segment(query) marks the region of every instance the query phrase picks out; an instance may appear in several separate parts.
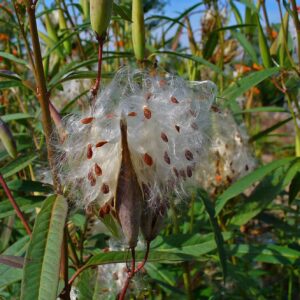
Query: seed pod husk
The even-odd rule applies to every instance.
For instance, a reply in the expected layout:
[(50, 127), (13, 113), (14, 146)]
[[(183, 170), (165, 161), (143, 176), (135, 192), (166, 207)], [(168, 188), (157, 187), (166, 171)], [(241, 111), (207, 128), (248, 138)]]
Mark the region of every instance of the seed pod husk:
[(133, 0), (132, 5), (132, 33), (133, 47), (136, 59), (140, 61), (144, 60), (145, 54), (145, 37), (144, 18), (144, 14), (143, 9), (142, 0)]
[(17, 154), (16, 144), (12, 134), (9, 128), (6, 124), (1, 118), (0, 120), (0, 138), (4, 146), (8, 153), (12, 158), (16, 158)]
[(127, 125), (125, 119), (122, 119), (120, 123), (121, 136), (122, 152), (122, 156), (119, 175), (118, 176), (116, 192), (115, 205), (116, 212), (129, 247), (130, 248), (135, 248), (137, 243), (139, 231), (141, 217), (142, 207), (142, 202), (143, 198), (141, 189), (138, 182), (136, 173), (135, 173), (131, 159), (127, 139)]
[(141, 231), (145, 240), (148, 242), (150, 242), (156, 238), (160, 231), (163, 227), (164, 221), (166, 214), (167, 210), (166, 207), (159, 207), (152, 209), (146, 206), (143, 210), (142, 212), (141, 221), (140, 228), (141, 226)]
[(109, 25), (112, 13), (113, 1), (111, 0), (90, 0), (90, 17), (92, 29), (96, 32), (99, 37), (101, 37), (106, 31)]

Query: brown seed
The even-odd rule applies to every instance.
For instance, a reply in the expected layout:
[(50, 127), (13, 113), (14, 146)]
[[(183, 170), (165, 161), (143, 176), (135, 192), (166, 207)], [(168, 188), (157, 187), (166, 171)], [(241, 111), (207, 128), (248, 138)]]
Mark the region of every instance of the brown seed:
[(109, 186), (105, 183), (104, 182), (101, 188), (102, 193), (104, 194), (108, 194), (109, 192)]
[(194, 121), (191, 125), (191, 126), (194, 130), (198, 130), (199, 127), (198, 126)]
[(96, 179), (94, 175), (93, 170), (91, 169), (88, 174), (88, 180), (90, 181), (90, 185), (93, 186), (97, 185), (96, 184)]
[(149, 108), (145, 107), (144, 108), (144, 116), (146, 119), (150, 119), (152, 115), (152, 114)]
[(134, 117), (138, 114), (137, 113), (133, 111), (127, 114), (129, 115), (127, 116)]
[(180, 126), (176, 125), (175, 124), (175, 128), (179, 134), (180, 131)]
[(168, 142), (168, 138), (166, 134), (163, 132), (161, 132), (161, 138), (164, 142)]
[(188, 166), (186, 172), (188, 177), (192, 177), (193, 173), (192, 172), (192, 167), (190, 166)]
[(163, 79), (159, 81), (159, 85), (160, 87), (164, 87), (167, 83), (165, 79), (164, 81)]
[(92, 122), (94, 118), (92, 117), (88, 117), (81, 120), (82, 125), (83, 124), (88, 124)]
[(220, 113), (220, 110), (217, 106), (213, 105), (211, 107), (211, 111), (215, 112)]
[(87, 149), (87, 158), (90, 159), (92, 158), (93, 154), (92, 145), (90, 144), (88, 144)]
[(110, 212), (110, 206), (107, 202), (104, 207), (104, 212), (105, 214), (109, 214)]
[(193, 153), (191, 151), (187, 150), (185, 152), (185, 156), (187, 160), (192, 161), (193, 159)]
[(152, 166), (153, 162), (153, 160), (151, 156), (149, 154), (145, 153), (143, 159), (145, 163), (149, 166)]
[(184, 169), (181, 169), (179, 172), (180, 176), (185, 180), (186, 180), (186, 174)]
[(177, 178), (179, 177), (179, 173), (177, 169), (174, 167), (173, 166), (173, 170)]
[(172, 103), (176, 104), (180, 103), (179, 102), (176, 97), (172, 96), (170, 99)]
[(197, 115), (195, 111), (191, 109), (190, 112), (191, 116), (196, 117), (196, 115)]
[(96, 146), (97, 148), (101, 147), (109, 142), (106, 141), (101, 141), (97, 143)]
[(169, 156), (166, 150), (164, 154), (164, 159), (167, 164), (171, 164), (171, 161)]
[(147, 101), (151, 99), (150, 98), (154, 95), (153, 94), (149, 92), (145, 94), (145, 98)]
[(95, 172), (97, 176), (101, 176), (102, 174), (102, 170), (100, 166), (96, 163), (95, 164)]
[(105, 209), (104, 208), (106, 207), (102, 206), (99, 211), (99, 216), (100, 218), (104, 218), (105, 214)]

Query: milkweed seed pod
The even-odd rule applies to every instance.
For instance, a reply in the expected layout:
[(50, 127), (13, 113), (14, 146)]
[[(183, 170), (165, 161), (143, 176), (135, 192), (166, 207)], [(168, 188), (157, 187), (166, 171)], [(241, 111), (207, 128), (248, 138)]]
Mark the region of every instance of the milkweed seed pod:
[(203, 163), (200, 169), (197, 170), (196, 175), (199, 184), (213, 193), (217, 192), (219, 188), (224, 188), (228, 186), (236, 180), (242, 177), (255, 168), (256, 162), (248, 143), (248, 137), (244, 129), (237, 124), (229, 111), (221, 111), (215, 108), (211, 115), (211, 145), (209, 151), (205, 152), (203, 158)]
[[(212, 82), (186, 82), (179, 77), (169, 74), (158, 75), (150, 71), (127, 68), (123, 68), (118, 72), (113, 80), (99, 95), (90, 111), (82, 116), (70, 116), (65, 121), (68, 135), (61, 147), (62, 154), (58, 160), (60, 164), (61, 178), (66, 187), (71, 198), (76, 199), (79, 204), (85, 206), (91, 206), (95, 205), (108, 211), (114, 210), (130, 247), (135, 247), (142, 213), (144, 208), (154, 211), (162, 207), (167, 207), (168, 201), (172, 201), (171, 194), (183, 195), (185, 185), (194, 183), (193, 179), (195, 170), (199, 167), (201, 155), (209, 148), (209, 138), (207, 134), (210, 120), (209, 115), (210, 107), (215, 96), (216, 88)], [(110, 207), (106, 203), (113, 203)]]
[(114, 0), (90, 0), (90, 17), (92, 29), (96, 32), (99, 37), (101, 37), (106, 31), (109, 25), (112, 13), (113, 1)]

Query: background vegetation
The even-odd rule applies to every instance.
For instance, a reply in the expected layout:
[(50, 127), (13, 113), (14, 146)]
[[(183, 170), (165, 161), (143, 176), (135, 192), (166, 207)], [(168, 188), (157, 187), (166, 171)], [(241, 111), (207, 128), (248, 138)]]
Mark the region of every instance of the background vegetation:
[[(238, 176), (226, 177), (216, 157), (210, 168), (214, 175), (206, 184), (206, 191), (200, 186), (192, 192), (193, 197), (177, 207), (171, 207), (166, 227), (152, 244), (149, 261), (133, 283), (130, 297), (140, 299), (244, 299), (298, 299), (300, 286), (299, 276), (300, 246), (299, 242), (300, 200), (298, 193), (300, 185), (300, 132), (299, 128), (300, 46), (300, 25), (296, 0), (272, 0), (281, 17), (274, 23), (270, 23), (265, 1), (241, 0), (220, 1), (214, 0), (200, 1), (172, 18), (164, 11), (165, 1), (144, 1), (147, 58), (153, 64), (156, 59), (160, 67), (178, 74), (188, 80), (213, 80), (218, 87), (217, 105), (231, 111), (237, 123), (248, 132), (249, 139), (243, 138), (255, 158), (256, 167)], [(64, 290), (61, 296), (68, 300), (68, 280), (74, 280), (79, 299), (115, 299), (120, 272), (113, 263), (127, 261), (127, 251), (107, 251), (109, 232), (95, 225), (96, 219), (82, 209), (67, 216), (67, 202), (53, 195), (53, 182), (51, 178), (46, 147), (51, 123), (42, 99), (49, 96), (54, 107), (50, 109), (55, 126), (59, 129), (60, 121), (56, 111), (62, 116), (87, 108), (90, 103), (90, 90), (97, 73), (97, 43), (90, 26), (87, 0), (37, 1), (36, 16), (45, 82), (39, 83), (41, 79), (35, 54), (35, 42), (30, 31), (30, 14), (25, 0), (2, 0), (0, 6), (0, 136), (3, 146), (0, 151), (1, 194), (0, 211), (0, 299), (19, 299), (22, 290), (24, 299), (53, 299)], [(121, 0), (114, 4), (113, 15), (103, 53), (102, 79), (104, 86), (122, 65), (134, 63), (131, 34), (131, 1)], [(63, 244), (61, 271), (57, 278), (53, 269), (61, 267), (58, 252), (62, 240)], [(37, 296), (39, 287), (45, 288), (44, 295)], [(57, 292), (52, 281), (60, 280)], [(36, 220), (35, 231), (30, 242), (30, 234)], [(103, 265), (98, 269), (87, 266)], [(45, 83), (45, 89), (36, 89)], [(43, 204), (42, 213), (36, 216)], [(50, 250), (47, 243), (53, 246)]]

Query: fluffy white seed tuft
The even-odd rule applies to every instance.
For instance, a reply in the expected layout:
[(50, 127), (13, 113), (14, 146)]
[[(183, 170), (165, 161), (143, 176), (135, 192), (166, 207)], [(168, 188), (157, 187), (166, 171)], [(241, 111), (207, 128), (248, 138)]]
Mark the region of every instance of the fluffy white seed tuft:
[(67, 136), (60, 150), (62, 154), (59, 159), (62, 181), (67, 185), (70, 192), (70, 196), (77, 199), (85, 206), (96, 202), (101, 206), (114, 197), (121, 160), (121, 146), (120, 123), (121, 119), (126, 119), (128, 136), (128, 142), (132, 163), (140, 185), (144, 193), (150, 190), (146, 198), (150, 207), (155, 205), (157, 197), (161, 199), (167, 199), (167, 195), (171, 192), (181, 193), (185, 184), (192, 180), (195, 171), (201, 163), (201, 158), (209, 146), (208, 130), (210, 122), (209, 112), (216, 93), (216, 86), (211, 82), (186, 82), (178, 76), (167, 74), (160, 75), (143, 70), (133, 69), (127, 67), (120, 70), (112, 81), (99, 95), (93, 108), (81, 116), (70, 116), (65, 121)]

